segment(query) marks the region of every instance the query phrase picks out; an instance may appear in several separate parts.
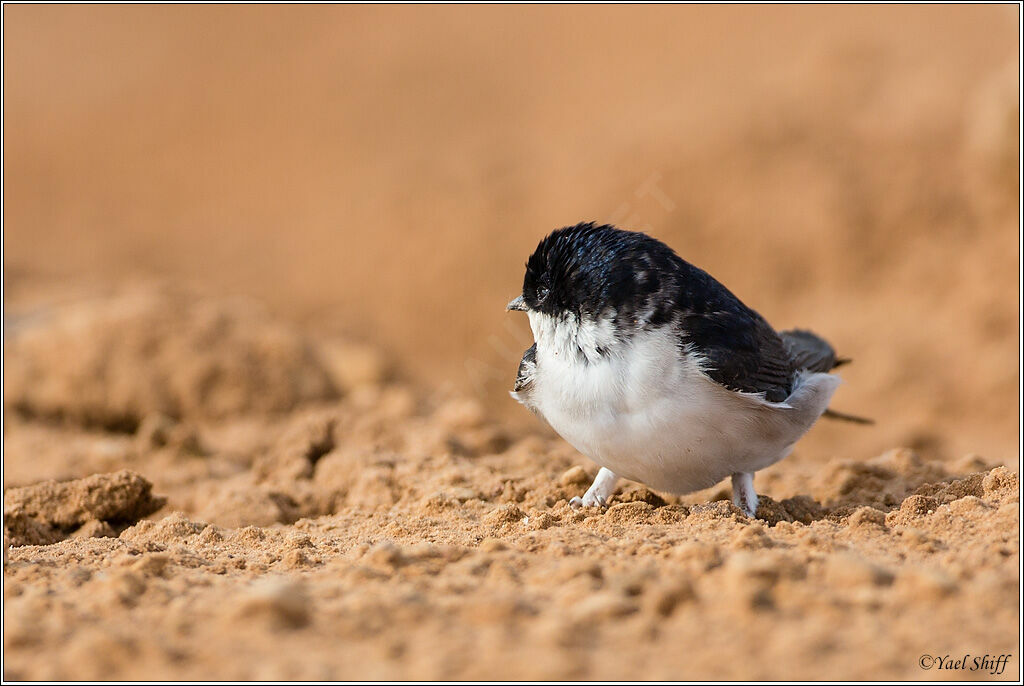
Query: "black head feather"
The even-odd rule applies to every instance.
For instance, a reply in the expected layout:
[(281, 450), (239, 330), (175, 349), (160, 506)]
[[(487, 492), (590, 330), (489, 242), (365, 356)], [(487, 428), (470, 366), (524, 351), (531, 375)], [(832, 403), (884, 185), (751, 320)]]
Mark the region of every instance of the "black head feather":
[(597, 316), (610, 309), (623, 313), (645, 303), (652, 294), (659, 292), (664, 285), (660, 275), (670, 268), (673, 258), (678, 259), (666, 245), (641, 233), (622, 231), (611, 226), (584, 223), (556, 230), (543, 239), (527, 262), (523, 290), (524, 302), (532, 309), (551, 315)]
[(527, 262), (522, 296), (528, 308), (551, 315), (597, 316), (613, 308), (621, 320), (644, 313), (649, 324), (657, 325), (667, 322), (681, 309), (695, 313), (742, 308), (742, 304), (726, 289), (704, 272), (684, 261), (667, 245), (643, 233), (620, 230), (610, 225), (597, 225), (591, 222), (558, 229), (543, 239)]

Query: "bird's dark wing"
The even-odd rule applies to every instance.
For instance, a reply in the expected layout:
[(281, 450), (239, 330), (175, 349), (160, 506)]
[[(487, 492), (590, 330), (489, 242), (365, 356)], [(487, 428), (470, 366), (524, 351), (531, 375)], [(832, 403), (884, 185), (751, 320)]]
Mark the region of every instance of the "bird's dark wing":
[(769, 402), (782, 402), (790, 395), (795, 369), (793, 359), (782, 339), (762, 317), (753, 311), (741, 306), (727, 311), (717, 311), (700, 314), (686, 313), (680, 318), (683, 329), (682, 342), (703, 358), (703, 370), (714, 381), (732, 390), (764, 394)]
[(829, 343), (822, 338), (807, 330), (795, 329), (784, 331), (779, 334), (793, 358), (796, 369), (818, 372), (827, 372), (849, 360), (837, 359), (835, 351)]
[(531, 347), (526, 350), (519, 366), (513, 392), (517, 393), (528, 391), (533, 379), (536, 368), (536, 342)]

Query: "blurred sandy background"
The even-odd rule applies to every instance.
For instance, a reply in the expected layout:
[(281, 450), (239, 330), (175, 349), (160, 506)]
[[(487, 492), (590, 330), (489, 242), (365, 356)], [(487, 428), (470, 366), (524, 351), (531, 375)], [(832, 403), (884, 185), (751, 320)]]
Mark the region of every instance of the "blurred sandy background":
[(861, 457), (898, 443), (954, 456), (969, 451), (1010, 459), (1017, 450), (1017, 10), (1013, 7), (473, 7), (11, 7), (5, 7), (5, 304), (12, 309), (41, 283), (75, 286), (153, 274), (197, 282), (215, 291), (253, 295), (303, 326), (338, 329), (386, 348), (417, 379), (469, 389), (513, 421), (531, 421), (504, 395), (529, 336), (525, 320), (502, 310), (521, 283), (523, 262), (543, 234), (562, 225), (593, 219), (649, 231), (725, 283), (778, 327), (811, 326), (854, 360), (834, 404), (881, 420), (868, 432), (821, 427), (803, 448)]
[[(1016, 646), (1019, 510), (1016, 475), (992, 467), (1019, 461), (1018, 6), (617, 7), (4, 6), (5, 525), (5, 543), (5, 642), (8, 678), (842, 678), (929, 678), (916, 663), (921, 652), (1001, 652)], [(609, 513), (572, 513), (565, 504), (596, 470), (507, 396), (530, 329), (503, 306), (519, 292), (525, 260), (546, 232), (587, 219), (649, 232), (716, 277), (779, 328), (811, 327), (852, 359), (833, 407), (878, 420), (872, 428), (820, 422), (787, 460), (758, 478), (767, 509), (755, 523), (730, 511), (722, 488), (677, 500), (625, 485)], [(66, 487), (33, 484), (91, 476)], [(336, 351), (324, 365), (310, 350)]]

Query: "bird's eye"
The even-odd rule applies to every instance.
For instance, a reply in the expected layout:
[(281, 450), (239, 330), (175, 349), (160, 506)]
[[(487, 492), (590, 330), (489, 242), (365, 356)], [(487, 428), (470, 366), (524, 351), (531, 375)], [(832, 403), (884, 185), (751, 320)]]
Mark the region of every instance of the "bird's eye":
[(536, 294), (538, 301), (542, 301), (546, 299), (549, 293), (549, 287), (545, 284), (540, 284), (537, 289)]

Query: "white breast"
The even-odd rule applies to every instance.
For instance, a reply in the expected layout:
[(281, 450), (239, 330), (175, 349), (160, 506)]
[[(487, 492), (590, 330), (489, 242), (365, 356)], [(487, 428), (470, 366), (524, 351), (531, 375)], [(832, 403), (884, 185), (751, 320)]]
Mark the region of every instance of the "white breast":
[(537, 370), (529, 402), (561, 436), (582, 453), (619, 475), (667, 492), (684, 493), (711, 486), (734, 472), (754, 472), (782, 459), (825, 409), (840, 380), (830, 374), (803, 374), (784, 403), (769, 403), (759, 395), (729, 391), (701, 372), (695, 355), (682, 353), (671, 327), (642, 330), (623, 340), (616, 340), (609, 316), (600, 321), (577, 323), (571, 319), (558, 320), (531, 311), (530, 320), (537, 345)]

